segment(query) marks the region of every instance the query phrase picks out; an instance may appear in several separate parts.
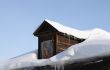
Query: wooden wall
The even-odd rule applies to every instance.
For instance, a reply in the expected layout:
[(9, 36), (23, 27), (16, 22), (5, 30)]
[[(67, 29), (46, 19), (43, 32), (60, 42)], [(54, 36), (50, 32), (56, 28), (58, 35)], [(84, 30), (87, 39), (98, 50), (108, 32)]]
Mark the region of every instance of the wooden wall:
[(79, 43), (79, 41), (69, 37), (68, 35), (68, 37), (64, 35), (58, 35), (57, 33), (56, 38), (56, 53), (59, 53), (63, 51), (72, 45)]
[[(49, 58), (52, 56), (53, 56), (65, 50), (69, 47), (78, 43), (82, 42), (84, 40), (80, 39), (67, 35), (63, 34), (65, 33), (55, 32), (43, 32), (39, 34), (38, 39), (38, 59)], [(43, 55), (42, 51), (46, 51), (45, 50), (41, 48), (41, 46), (42, 42), (47, 41), (49, 40), (52, 40), (53, 46), (50, 46), (50, 48), (52, 48), (53, 53), (52, 51), (53, 55), (50, 55), (48, 54), (43, 57), (41, 56)]]

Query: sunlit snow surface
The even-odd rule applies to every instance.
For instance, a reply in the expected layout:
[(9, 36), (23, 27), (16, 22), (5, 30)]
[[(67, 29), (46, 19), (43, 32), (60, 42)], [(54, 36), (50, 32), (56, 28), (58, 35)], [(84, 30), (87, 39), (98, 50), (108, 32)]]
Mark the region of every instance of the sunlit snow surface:
[[(79, 38), (82, 38), (87, 39), (83, 42), (69, 47), (69, 48), (62, 52), (48, 59), (40, 59), (42, 60), (37, 59), (37, 56), (36, 51), (31, 52), (21, 56), (15, 58), (9, 59), (9, 60), (4, 67), (8, 69), (5, 70), (9, 70), (13, 69), (26, 67), (33, 66), (39, 66), (52, 65), (56, 64), (65, 63), (65, 61), (70, 60), (77, 61), (81, 59), (84, 59), (94, 57), (102, 57), (106, 55), (110, 55), (110, 33), (98, 28), (87, 31), (82, 31), (74, 29), (73, 29), (66, 27), (66, 31), (65, 29), (64, 31), (65, 26), (61, 25), (58, 23), (52, 21), (46, 20), (44, 20), (50, 23), (54, 26), (60, 31), (73, 35), (73, 37), (75, 33), (75, 36)], [(62, 31), (61, 29), (62, 29), (64, 30)], [(61, 28), (59, 27), (63, 27)], [(55, 25), (56, 24), (58, 25)]]

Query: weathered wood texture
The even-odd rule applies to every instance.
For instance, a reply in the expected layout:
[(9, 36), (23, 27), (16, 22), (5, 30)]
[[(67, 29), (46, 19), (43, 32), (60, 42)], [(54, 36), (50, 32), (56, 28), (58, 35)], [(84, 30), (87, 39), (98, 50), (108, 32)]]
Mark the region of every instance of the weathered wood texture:
[(71, 36), (67, 36), (64, 34), (65, 35), (60, 35), (56, 34), (56, 53), (59, 53), (65, 50), (72, 45), (79, 43), (79, 41), (74, 39), (74, 38), (69, 37)]

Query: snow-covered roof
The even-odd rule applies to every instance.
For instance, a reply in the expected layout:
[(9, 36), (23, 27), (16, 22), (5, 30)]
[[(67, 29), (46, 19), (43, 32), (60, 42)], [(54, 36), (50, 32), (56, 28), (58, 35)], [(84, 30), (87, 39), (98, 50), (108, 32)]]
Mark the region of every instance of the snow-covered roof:
[[(75, 36), (80, 37), (80, 35), (77, 35), (81, 33), (82, 34), (86, 35), (86, 40), (78, 44), (74, 45), (73, 45), (64, 51), (48, 59), (37, 59), (36, 54), (34, 51), (32, 54), (32, 52), (22, 56), (12, 59), (10, 59), (7, 65), (8, 67), (6, 68), (13, 69), (26, 67), (35, 66), (42, 66), (49, 65), (60, 64), (64, 64), (66, 61), (71, 60), (72, 60), (73, 64), (76, 61), (84, 59), (87, 59), (95, 57), (102, 57), (110, 55), (110, 33), (101, 29), (96, 28), (86, 32), (84, 31), (80, 31), (75, 29), (71, 29), (72, 28), (65, 27), (59, 24), (58, 25), (54, 25), (58, 23), (52, 21), (46, 20), (47, 21), (57, 28), (60, 31), (66, 32), (66, 30), (64, 30), (64, 31), (60, 29), (64, 28), (62, 27), (67, 28), (67, 31), (70, 29), (70, 33), (74, 35), (74, 31), (76, 32)], [(59, 27), (62, 26), (61, 28)], [(82, 37), (84, 38), (83, 35)], [(86, 34), (87, 33), (89, 34)]]
[[(30, 52), (29, 52), (25, 54), (12, 58), (8, 60), (8, 62), (9, 66), (10, 64), (9, 69), (12, 68), (13, 65), (13, 64), (17, 64), (14, 66), (19, 66), (21, 63), (34, 61), (37, 60), (37, 50), (35, 50)], [(9, 67), (4, 67), (7, 68)], [(10, 65), (11, 63), (12, 65)]]
[[(63, 25), (57, 22), (52, 21), (47, 19), (43, 20), (45, 21), (49, 24), (53, 26), (54, 28), (60, 32), (70, 35), (74, 36), (78, 38), (83, 38), (84, 39), (88, 38), (89, 34), (90, 34), (90, 30), (83, 31), (79, 30), (69, 27)], [(39, 29), (42, 24), (42, 23), (36, 28)]]
[[(11, 60), (13, 60), (14, 62), (17, 61), (17, 62), (28, 61), (36, 60), (37, 58), (38, 51), (36, 50), (29, 52), (24, 54), (10, 59)], [(14, 60), (15, 60), (15, 61), (14, 61)]]

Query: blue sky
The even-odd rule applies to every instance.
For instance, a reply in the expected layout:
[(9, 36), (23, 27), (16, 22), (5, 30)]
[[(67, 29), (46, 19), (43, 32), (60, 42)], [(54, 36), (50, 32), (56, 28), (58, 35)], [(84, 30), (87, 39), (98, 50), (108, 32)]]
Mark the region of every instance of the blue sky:
[(44, 19), (48, 19), (59, 22), (59, 23), (78, 29), (83, 30), (95, 28), (101, 28), (105, 30), (110, 32), (110, 0), (0, 0), (0, 38), (0, 60), (3, 60), (11, 58), (36, 49), (37, 49), (37, 38), (33, 36), (33, 33), (36, 28)]

